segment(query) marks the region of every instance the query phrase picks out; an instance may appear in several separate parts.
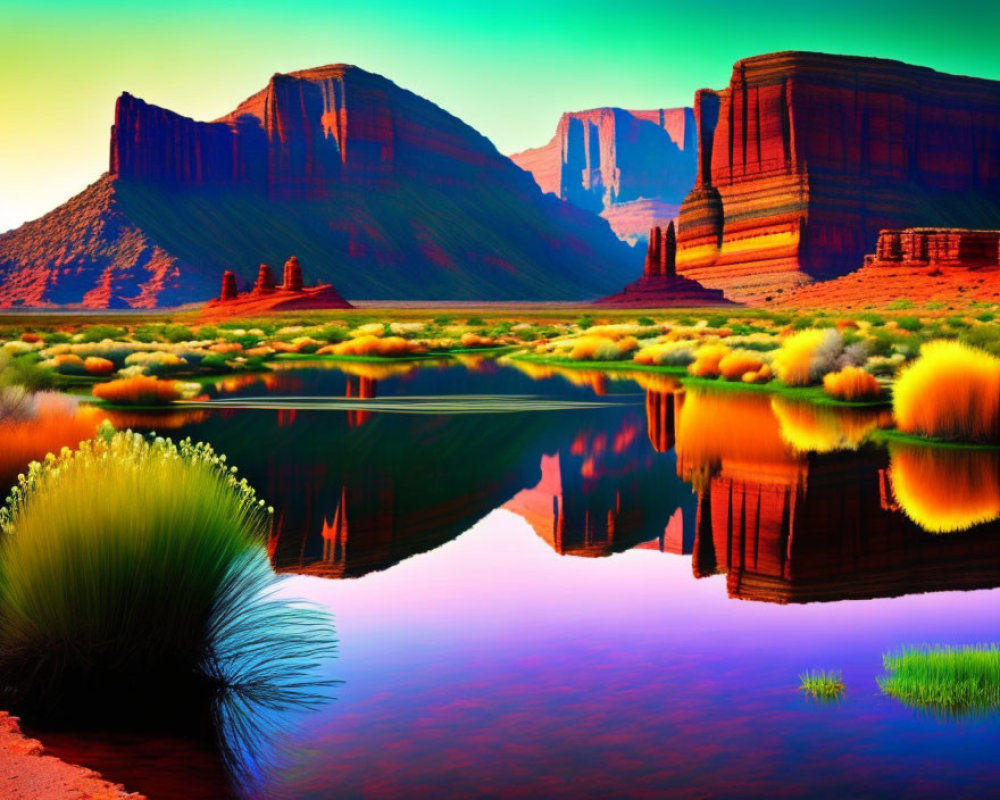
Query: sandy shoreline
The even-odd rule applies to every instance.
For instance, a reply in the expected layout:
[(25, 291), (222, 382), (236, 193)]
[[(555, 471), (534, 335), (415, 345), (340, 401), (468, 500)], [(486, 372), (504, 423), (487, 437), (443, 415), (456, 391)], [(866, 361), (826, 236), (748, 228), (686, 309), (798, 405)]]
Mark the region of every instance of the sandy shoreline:
[(145, 800), (143, 795), (127, 792), (122, 786), (105, 781), (98, 773), (84, 767), (69, 764), (47, 753), (41, 743), (24, 735), (20, 730), (18, 718), (0, 710), (0, 795), (10, 800)]

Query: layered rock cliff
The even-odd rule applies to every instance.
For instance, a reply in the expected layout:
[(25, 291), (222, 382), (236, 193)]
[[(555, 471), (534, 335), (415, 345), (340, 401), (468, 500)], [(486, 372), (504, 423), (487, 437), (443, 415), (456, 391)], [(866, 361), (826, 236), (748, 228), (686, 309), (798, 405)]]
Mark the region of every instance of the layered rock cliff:
[(41, 219), (0, 236), (0, 305), (150, 306), (205, 300), (215, 295), (220, 274), (227, 268), (249, 281), (261, 262), (279, 263), (293, 250), (309, 265), (309, 281), (335, 284), (347, 297), (381, 299), (588, 299), (616, 288), (629, 273), (629, 249), (617, 241), (605, 222), (548, 196), (476, 131), (430, 102), (356, 66), (335, 65), (272, 77), (267, 86), (220, 120), (201, 123), (123, 93), (117, 101), (111, 135), (109, 171), (94, 186)]
[(681, 206), (678, 235), (678, 271), (738, 300), (763, 300), (796, 286), (844, 274), (861, 266), (865, 253), (873, 252), (880, 229), (920, 226), (992, 227), (1000, 217), (1000, 82), (948, 75), (894, 61), (787, 51), (746, 59), (735, 64), (729, 87), (721, 91), (701, 90), (694, 101), (699, 148), (697, 184)]
[(689, 108), (642, 110), (600, 108), (563, 114), (553, 138), (544, 146), (512, 155), (511, 159), (533, 176), (541, 189), (607, 219), (619, 237), (632, 243), (644, 241), (650, 227), (664, 225), (677, 215), (680, 203), (694, 183), (697, 152), (693, 111)]

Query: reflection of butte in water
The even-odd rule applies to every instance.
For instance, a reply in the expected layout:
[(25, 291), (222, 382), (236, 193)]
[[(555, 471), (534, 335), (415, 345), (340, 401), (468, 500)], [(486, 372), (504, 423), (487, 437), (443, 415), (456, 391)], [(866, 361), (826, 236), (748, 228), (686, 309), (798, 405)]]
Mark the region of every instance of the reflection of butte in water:
[[(768, 398), (688, 393), (675, 415), (679, 470), (699, 484), (699, 501), (692, 567), (696, 578), (725, 572), (730, 596), (783, 603), (895, 596), (909, 593), (1000, 586), (1000, 525), (991, 524), (952, 534), (930, 534), (908, 518), (894, 502), (888, 454), (883, 450), (865, 446), (855, 451), (801, 454), (786, 443)], [(959, 479), (970, 470), (938, 470), (937, 479)], [(951, 491), (937, 494), (946, 504), (962, 493), (962, 487), (953, 486)], [(937, 452), (926, 448), (929, 459)]]
[(676, 553), (690, 553), (694, 535), (695, 498), (688, 487), (678, 478), (668, 447), (651, 449), (643, 436), (641, 416), (625, 417), (617, 432), (581, 430), (569, 445), (541, 458), (541, 479), (534, 487), (522, 490), (503, 507), (522, 516), (545, 542), (561, 555), (598, 557), (638, 547)]

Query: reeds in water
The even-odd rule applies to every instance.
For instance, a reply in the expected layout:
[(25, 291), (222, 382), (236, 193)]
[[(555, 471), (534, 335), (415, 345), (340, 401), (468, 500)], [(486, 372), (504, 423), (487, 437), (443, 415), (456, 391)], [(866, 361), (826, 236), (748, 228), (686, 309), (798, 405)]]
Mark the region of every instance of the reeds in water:
[(800, 684), (800, 691), (815, 699), (824, 700), (835, 700), (841, 698), (845, 691), (845, 685), (840, 671), (814, 670), (808, 670), (799, 676)]
[(896, 698), (908, 705), (926, 709), (962, 714), (1000, 709), (1000, 649), (994, 643), (971, 646), (954, 647), (940, 645), (903, 648), (897, 652), (884, 654), (883, 661), (886, 674), (877, 679), (883, 693)]

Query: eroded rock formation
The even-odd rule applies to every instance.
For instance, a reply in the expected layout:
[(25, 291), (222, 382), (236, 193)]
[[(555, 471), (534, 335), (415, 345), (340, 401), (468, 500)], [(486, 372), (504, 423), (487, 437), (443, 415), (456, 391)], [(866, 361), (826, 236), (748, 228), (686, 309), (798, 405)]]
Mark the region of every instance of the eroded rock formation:
[(696, 281), (677, 275), (676, 266), (676, 237), (672, 220), (665, 228), (655, 227), (650, 231), (643, 275), (640, 279), (626, 286), (623, 291), (596, 301), (600, 304), (622, 306), (651, 307), (724, 305), (729, 303), (721, 290), (707, 289)]
[(477, 132), (437, 106), (382, 77), (346, 64), (272, 76), (266, 87), (215, 122), (197, 122), (124, 93), (117, 101), (111, 134), (109, 172), (86, 191), (50, 213), (0, 237), (0, 306), (73, 304), (91, 307), (152, 307), (204, 300), (215, 295), (221, 270), (231, 267), (240, 280), (251, 283), (258, 262), (282, 263), (290, 240), (318, 280), (335, 284), (349, 296), (375, 299), (586, 300), (615, 289), (627, 273), (630, 249), (616, 239), (605, 222), (541, 192), (534, 181)]
[(271, 267), (266, 264), (260, 264), (256, 281), (250, 291), (243, 294), (238, 294), (235, 275), (230, 269), (223, 273), (221, 293), (219, 297), (208, 302), (202, 311), (202, 319), (235, 316), (246, 316), (281, 310), (297, 310), (352, 307), (330, 283), (307, 287), (303, 285), (301, 266), (297, 258), (293, 255), (285, 262), (283, 284), (276, 287)]
[(690, 108), (626, 110), (615, 107), (562, 114), (553, 139), (545, 146), (513, 154), (510, 159), (532, 174), (541, 189), (604, 217), (619, 237), (632, 243), (643, 241), (650, 227), (665, 224), (677, 215), (680, 203), (694, 182), (697, 152), (693, 112)]
[(696, 185), (681, 207), (678, 237), (680, 272), (739, 300), (761, 300), (815, 280), (837, 277), (859, 267), (865, 254), (874, 250), (879, 230), (914, 225), (960, 224), (983, 227), (1000, 218), (1000, 82), (948, 75), (894, 61), (800, 52), (784, 52), (745, 59), (736, 63), (728, 89), (698, 91), (695, 103), (699, 156)]
[(945, 228), (912, 228), (900, 230), (882, 230), (873, 254), (866, 256), (863, 268), (837, 279), (804, 287), (783, 298), (781, 302), (797, 307), (835, 307), (847, 309), (879, 305), (902, 299), (920, 303), (940, 301), (949, 303), (979, 301), (995, 302), (1000, 294), (1000, 231)]

